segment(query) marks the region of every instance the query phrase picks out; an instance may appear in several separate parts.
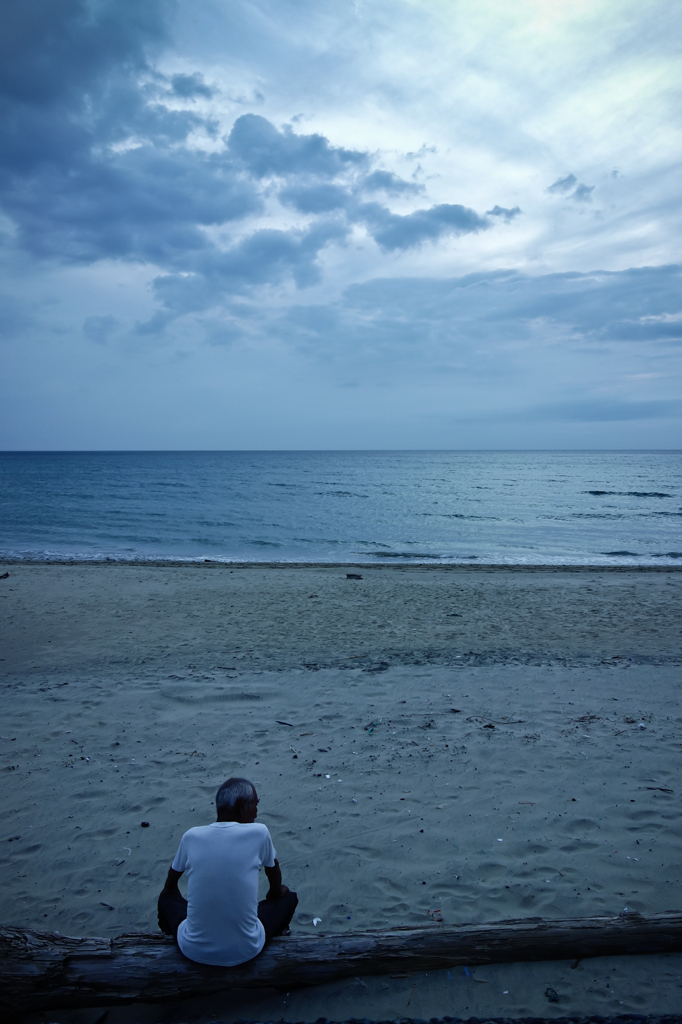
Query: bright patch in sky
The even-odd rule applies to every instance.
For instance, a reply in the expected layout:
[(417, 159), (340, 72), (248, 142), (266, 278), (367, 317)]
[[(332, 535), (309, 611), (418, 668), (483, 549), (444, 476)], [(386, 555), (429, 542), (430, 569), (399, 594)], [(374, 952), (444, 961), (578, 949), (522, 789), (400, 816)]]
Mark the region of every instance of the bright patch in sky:
[(672, 0), (517, 0), (191, 0), (24, 0), (0, 12), (0, 238), (3, 372), (0, 376), (0, 444), (5, 448), (281, 448), (682, 447), (680, 241), (680, 6)]

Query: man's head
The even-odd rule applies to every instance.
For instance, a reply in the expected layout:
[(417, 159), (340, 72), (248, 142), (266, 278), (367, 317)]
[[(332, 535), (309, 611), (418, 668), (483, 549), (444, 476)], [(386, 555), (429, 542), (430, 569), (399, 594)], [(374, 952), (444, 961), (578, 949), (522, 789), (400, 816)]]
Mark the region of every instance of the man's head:
[(249, 781), (243, 778), (231, 778), (222, 784), (216, 795), (217, 821), (232, 821), (240, 823), (252, 823), (257, 815), (258, 796), (254, 785)]

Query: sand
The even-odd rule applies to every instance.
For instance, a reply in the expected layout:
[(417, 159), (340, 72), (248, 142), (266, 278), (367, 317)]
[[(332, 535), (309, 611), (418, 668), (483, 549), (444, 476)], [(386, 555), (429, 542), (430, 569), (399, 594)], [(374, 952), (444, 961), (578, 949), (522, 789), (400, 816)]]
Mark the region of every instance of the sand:
[[(2, 923), (101, 936), (155, 928), (155, 898), (184, 829), (211, 820), (214, 790), (230, 774), (244, 774), (256, 783), (261, 798), (259, 818), (270, 827), (287, 883), (299, 892), (298, 934), (426, 924), (440, 916), (449, 923), (533, 916), (554, 917), (681, 910), (679, 768), (682, 753), (682, 713), (679, 708), (682, 573), (676, 571), (234, 566), (8, 565), (2, 587), (2, 812)], [(106, 1022), (271, 1019), (517, 1016), (675, 1012), (682, 1002), (682, 955), (588, 959), (573, 969), (569, 963), (522, 964), (345, 981), (299, 992), (232, 995), (175, 1005), (110, 1010)], [(102, 1010), (32, 1015), (27, 1021), (95, 1022)], [(548, 985), (560, 995), (557, 1003), (547, 1002)]]

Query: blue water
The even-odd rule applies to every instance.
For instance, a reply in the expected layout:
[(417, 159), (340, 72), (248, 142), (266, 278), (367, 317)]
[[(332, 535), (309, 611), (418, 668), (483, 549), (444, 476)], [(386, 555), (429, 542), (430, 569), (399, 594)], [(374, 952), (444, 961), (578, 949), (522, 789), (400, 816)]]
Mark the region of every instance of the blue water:
[(31, 560), (157, 559), (397, 563), (402, 561), (531, 564), (682, 564), (682, 452), (196, 452), (0, 453), (0, 557)]

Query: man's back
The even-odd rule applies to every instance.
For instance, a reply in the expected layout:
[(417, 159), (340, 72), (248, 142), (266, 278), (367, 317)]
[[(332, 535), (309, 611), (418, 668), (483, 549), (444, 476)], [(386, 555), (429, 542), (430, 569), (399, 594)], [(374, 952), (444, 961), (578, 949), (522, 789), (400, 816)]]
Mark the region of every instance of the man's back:
[(188, 895), (187, 919), (178, 926), (177, 939), (181, 951), (192, 960), (213, 965), (232, 966), (245, 962), (258, 954), (265, 943), (265, 931), (258, 917), (258, 870), (260, 866), (274, 867), (276, 854), (268, 830), (264, 825), (256, 823), (243, 824), (235, 821), (218, 821), (208, 825), (193, 828), (184, 834), (172, 866), (175, 871), (187, 873)]

